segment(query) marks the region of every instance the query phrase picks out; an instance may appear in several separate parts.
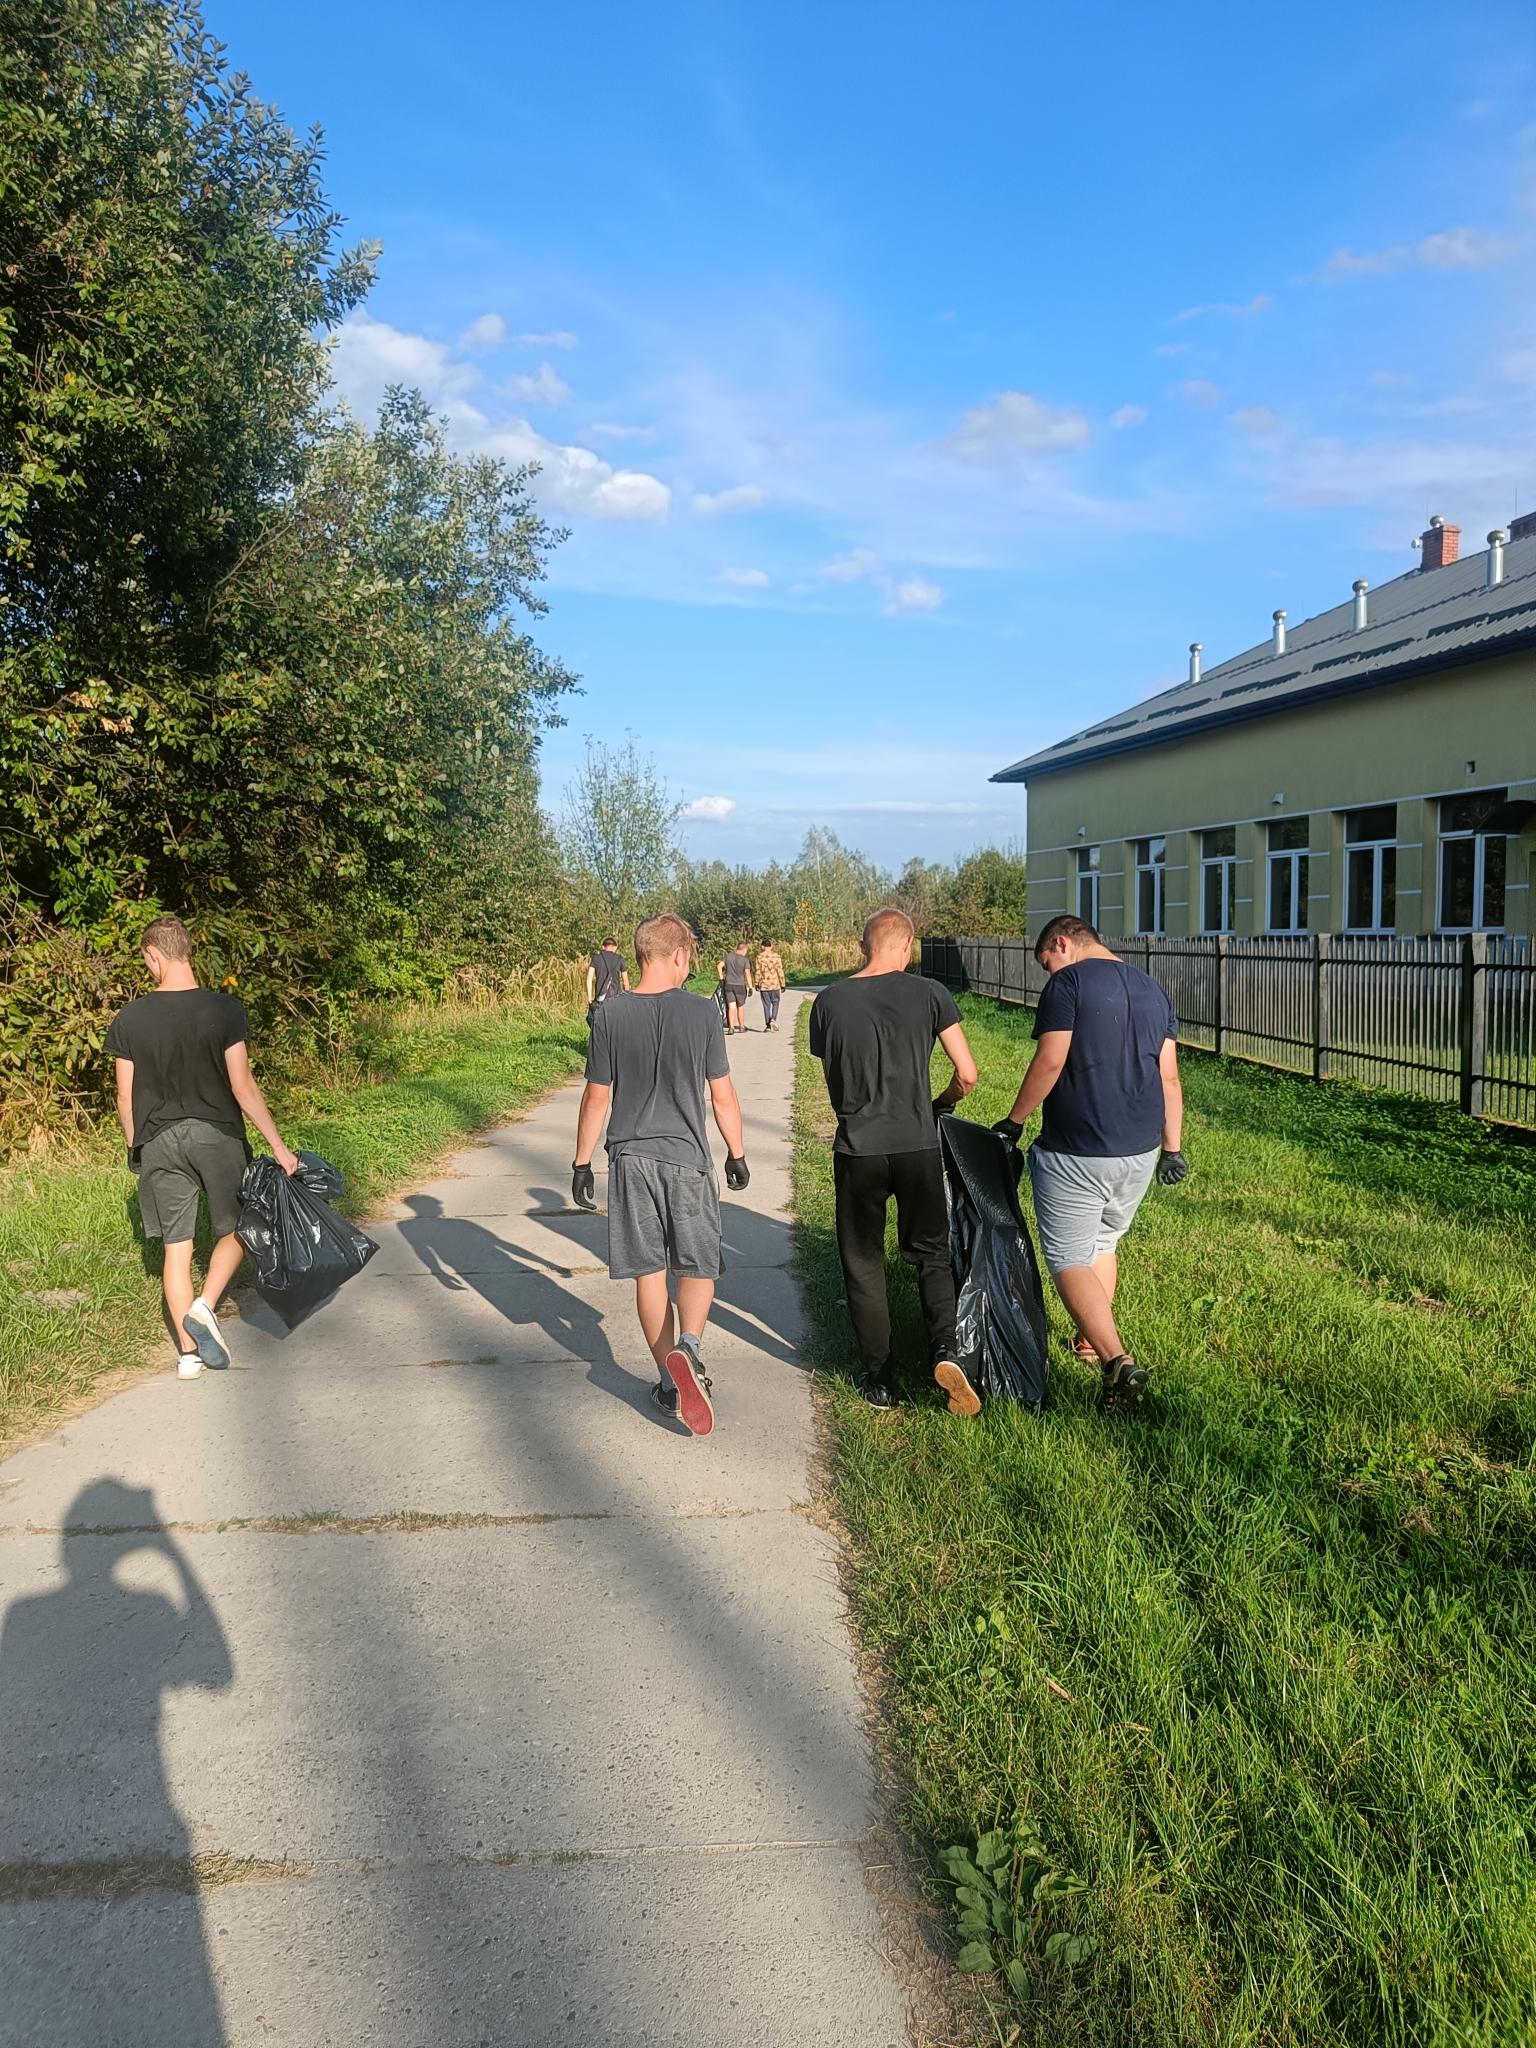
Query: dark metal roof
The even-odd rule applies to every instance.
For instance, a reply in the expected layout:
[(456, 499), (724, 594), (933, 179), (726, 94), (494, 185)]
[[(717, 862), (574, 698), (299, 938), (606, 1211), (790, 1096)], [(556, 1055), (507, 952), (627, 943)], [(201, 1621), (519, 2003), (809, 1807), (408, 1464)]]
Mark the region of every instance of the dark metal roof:
[(994, 774), (992, 782), (1020, 782), (1050, 771), (1314, 701), (1477, 661), (1536, 642), (1536, 541), (1536, 535), (1506, 545), (1504, 581), (1486, 588), (1487, 551), (1476, 552), (1444, 568), (1412, 571), (1369, 592), (1369, 626), (1356, 633), (1351, 599), (1288, 629), (1285, 653), (1276, 656), (1270, 639), (1204, 672), (1198, 681), (1181, 683)]

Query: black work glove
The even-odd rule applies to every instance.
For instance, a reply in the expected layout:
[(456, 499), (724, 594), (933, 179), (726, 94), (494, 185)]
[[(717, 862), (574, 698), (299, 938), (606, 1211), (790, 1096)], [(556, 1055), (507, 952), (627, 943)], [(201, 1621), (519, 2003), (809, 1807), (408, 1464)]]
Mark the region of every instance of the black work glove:
[(733, 1192), (741, 1192), (748, 1187), (750, 1179), (749, 1169), (744, 1155), (736, 1157), (728, 1157), (725, 1166), (725, 1176), (728, 1189)]
[(1016, 1122), (1011, 1119), (1005, 1118), (994, 1123), (991, 1127), (992, 1131), (1004, 1137), (1009, 1144), (1017, 1147), (1022, 1136), (1024, 1127), (1021, 1123)]
[(1187, 1178), (1191, 1170), (1189, 1163), (1180, 1150), (1163, 1150), (1156, 1169), (1156, 1178), (1161, 1186), (1176, 1186)]
[(576, 1207), (596, 1212), (596, 1193), (594, 1172), (590, 1163), (585, 1165), (574, 1165), (572, 1176), (572, 1199)]

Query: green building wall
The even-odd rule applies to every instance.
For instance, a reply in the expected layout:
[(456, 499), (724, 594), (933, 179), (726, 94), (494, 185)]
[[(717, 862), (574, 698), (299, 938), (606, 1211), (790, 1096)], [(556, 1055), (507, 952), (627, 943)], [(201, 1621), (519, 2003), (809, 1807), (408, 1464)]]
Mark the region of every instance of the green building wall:
[[(1397, 932), (1408, 936), (1436, 929), (1438, 798), (1492, 787), (1536, 801), (1536, 655), (1524, 653), (1257, 719), (1029, 778), (1027, 816), (1029, 922), (1032, 934), (1054, 913), (1075, 909), (1076, 848), (1100, 846), (1100, 924), (1111, 937), (1134, 930), (1134, 840), (1157, 836), (1166, 838), (1165, 931), (1173, 937), (1199, 933), (1200, 830), (1235, 824), (1237, 847), (1234, 929), (1241, 935), (1265, 931), (1264, 829), (1272, 819), (1309, 815), (1309, 930), (1337, 932), (1343, 928), (1344, 811), (1392, 802), (1397, 810)], [(1505, 930), (1536, 934), (1536, 829), (1529, 828), (1509, 845)]]

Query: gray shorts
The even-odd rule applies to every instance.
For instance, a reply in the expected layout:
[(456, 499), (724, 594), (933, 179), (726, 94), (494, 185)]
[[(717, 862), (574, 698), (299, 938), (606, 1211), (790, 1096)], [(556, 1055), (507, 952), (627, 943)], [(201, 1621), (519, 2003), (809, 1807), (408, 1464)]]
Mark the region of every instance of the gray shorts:
[(608, 1186), (609, 1268), (613, 1279), (633, 1278), (663, 1270), (688, 1276), (718, 1278), (722, 1270), (719, 1193), (713, 1169), (701, 1169), (626, 1152), (610, 1161)]
[(184, 1119), (155, 1134), (139, 1151), (138, 1198), (145, 1236), (176, 1244), (195, 1238), (200, 1193), (206, 1196), (214, 1236), (230, 1235), (239, 1221), (241, 1187), (250, 1154), (244, 1141), (200, 1119)]
[(1043, 1151), (1037, 1143), (1029, 1149), (1028, 1158), (1037, 1228), (1048, 1269), (1053, 1275), (1065, 1269), (1091, 1266), (1095, 1259), (1113, 1252), (1130, 1226), (1152, 1179), (1160, 1155), (1158, 1149), (1136, 1156), (1090, 1157)]

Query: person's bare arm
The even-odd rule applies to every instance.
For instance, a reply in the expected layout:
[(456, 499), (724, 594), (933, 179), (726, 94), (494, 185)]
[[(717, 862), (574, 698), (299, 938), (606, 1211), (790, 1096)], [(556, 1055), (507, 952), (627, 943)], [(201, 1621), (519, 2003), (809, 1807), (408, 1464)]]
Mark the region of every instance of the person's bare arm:
[(631, 988), (631, 983), (628, 971), (626, 969), (621, 971), (620, 977), (622, 990), (625, 992), (629, 992)]
[(971, 1092), (977, 1084), (978, 1070), (961, 1024), (956, 1023), (941, 1031), (938, 1042), (952, 1064), (952, 1078), (936, 1101), (947, 1107), (955, 1105)]
[(579, 1108), (576, 1146), (573, 1167), (583, 1167), (590, 1164), (600, 1139), (611, 1101), (611, 1087), (588, 1081), (585, 1086)]
[(1163, 1044), (1159, 1058), (1159, 1069), (1163, 1084), (1164, 1102), (1164, 1118), (1161, 1144), (1164, 1152), (1175, 1153), (1181, 1152), (1184, 1109), (1182, 1083), (1179, 1069), (1176, 1040), (1169, 1038)]
[(744, 1156), (743, 1129), (739, 1102), (732, 1078), (728, 1075), (710, 1080), (709, 1085), (713, 1115), (729, 1156), (734, 1159)]
[(116, 1109), (129, 1151), (134, 1147), (134, 1131), (132, 1096), (134, 1066), (131, 1060), (119, 1057), (115, 1061), (116, 1091)]
[(1027, 1123), (1053, 1089), (1065, 1066), (1073, 1036), (1070, 1030), (1044, 1032), (1037, 1042), (1036, 1048), (1007, 1121), (1021, 1127)]
[(596, 981), (596, 970), (589, 964), (585, 976), (586, 999), (589, 1005), (595, 999)]
[(281, 1138), (262, 1092), (250, 1068), (247, 1044), (240, 1042), (227, 1048), (224, 1055), (226, 1069), (233, 1094), (245, 1117), (270, 1146), (273, 1156), (285, 1174), (291, 1175), (298, 1166), (298, 1159)]

